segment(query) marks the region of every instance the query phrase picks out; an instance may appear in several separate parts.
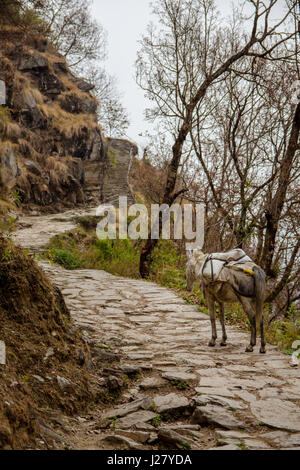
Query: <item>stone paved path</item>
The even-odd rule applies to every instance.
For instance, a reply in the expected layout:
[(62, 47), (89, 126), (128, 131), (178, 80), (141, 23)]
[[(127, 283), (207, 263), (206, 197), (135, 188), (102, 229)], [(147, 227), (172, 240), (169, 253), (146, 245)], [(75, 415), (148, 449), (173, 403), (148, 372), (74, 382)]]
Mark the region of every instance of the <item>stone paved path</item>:
[[(106, 366), (105, 370), (112, 384), (121, 380), (122, 374), (135, 375), (135, 380), (131, 382), (117, 406), (107, 409), (104, 413), (78, 418), (78, 426), (73, 429), (75, 435), (73, 442), (76, 448), (120, 449), (125, 448), (135, 449), (172, 448), (210, 449), (218, 445), (217, 449), (256, 449), (287, 448), (300, 449), (300, 368), (291, 366), (290, 357), (281, 354), (278, 348), (268, 345), (267, 355), (259, 355), (257, 347), (254, 353), (245, 353), (245, 347), (248, 343), (249, 335), (228, 326), (228, 347), (217, 346), (213, 349), (207, 346), (210, 335), (210, 322), (207, 315), (199, 312), (196, 306), (188, 305), (172, 291), (150, 282), (117, 277), (103, 271), (87, 270), (68, 271), (41, 261), (41, 266), (61, 289), (75, 322), (87, 337), (104, 346), (107, 350), (99, 349), (99, 357), (108, 362), (110, 347), (121, 354), (121, 362)], [(37, 250), (46, 244), (52, 235), (74, 228), (74, 211), (62, 214), (37, 217), (27, 217), (21, 220), (25, 227), (15, 234), (15, 241), (24, 247)], [(83, 211), (76, 211), (77, 216)]]

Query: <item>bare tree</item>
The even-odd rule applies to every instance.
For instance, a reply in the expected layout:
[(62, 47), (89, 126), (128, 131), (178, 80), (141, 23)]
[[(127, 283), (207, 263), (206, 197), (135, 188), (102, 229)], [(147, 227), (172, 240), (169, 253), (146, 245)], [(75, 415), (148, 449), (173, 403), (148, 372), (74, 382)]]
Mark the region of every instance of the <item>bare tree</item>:
[(97, 99), (98, 103), (98, 119), (106, 135), (112, 137), (121, 137), (125, 135), (128, 127), (129, 127), (129, 116), (124, 106), (123, 106), (121, 97), (118, 91), (115, 77), (108, 74), (104, 69), (99, 66), (99, 63), (92, 61), (88, 67), (77, 67), (77, 73), (83, 76), (95, 86), (92, 92)]
[[(200, 107), (190, 134), (192, 147), (203, 171), (198, 171), (198, 188), (194, 195), (196, 199), (204, 198), (207, 206), (207, 222), (206, 249), (213, 251), (239, 246), (247, 249), (273, 279), (268, 301), (272, 301), (289, 285), (293, 284), (299, 276), (297, 269), (297, 262), (300, 254), (298, 224), (299, 199), (296, 183), (300, 176), (298, 143), (299, 137), (298, 106), (291, 105), (291, 84), (296, 77), (295, 68), (286, 62), (255, 64), (255, 80), (250, 80), (250, 74), (237, 75), (231, 72), (206, 97), (203, 103), (203, 107), (210, 117), (203, 123), (204, 112)], [(248, 67), (253, 70), (254, 65), (250, 60)], [(272, 226), (270, 219), (272, 213)]]
[(93, 92), (99, 103), (98, 112), (99, 120), (105, 133), (111, 136), (119, 137), (124, 135), (129, 125), (128, 115), (122, 103), (115, 84), (115, 79), (107, 74), (98, 62), (106, 58), (106, 33), (103, 28), (91, 15), (91, 8), (92, 0), (50, 0), (36, 4), (36, 8), (44, 22), (44, 32), (68, 61), (71, 68), (74, 72), (92, 83), (95, 87)]
[[(292, 13), (294, 4), (288, 6), (282, 18), (276, 22), (270, 19), (278, 0), (270, 0), (266, 2), (259, 0), (251, 0), (249, 3), (252, 9), (250, 30), (246, 27), (243, 33), (241, 14), (234, 14), (231, 24), (220, 24), (220, 17), (212, 0), (158, 0), (154, 6), (154, 13), (158, 18), (160, 27), (151, 25), (142, 41), (142, 47), (137, 58), (137, 81), (147, 95), (155, 104), (148, 114), (148, 118), (172, 118), (176, 123), (176, 129), (164, 195), (163, 202), (170, 205), (178, 195), (175, 191), (178, 171), (185, 143), (193, 126), (196, 110), (210, 88), (234, 67), (237, 71), (242, 68), (243, 60), (248, 57), (254, 57), (266, 60), (289, 60), (296, 53), (286, 48), (283, 58), (277, 54), (278, 47), (295, 37), (296, 31), (286, 31), (285, 23)], [(149, 275), (153, 250), (158, 241), (149, 238), (141, 254), (140, 271), (143, 278)]]
[(106, 54), (106, 34), (102, 26), (92, 18), (90, 7), (93, 0), (49, 0), (46, 2), (39, 2), (36, 8), (40, 13), (45, 24), (45, 34), (49, 36), (54, 44), (63, 55), (68, 59), (70, 66), (75, 66), (86, 61), (103, 59)]

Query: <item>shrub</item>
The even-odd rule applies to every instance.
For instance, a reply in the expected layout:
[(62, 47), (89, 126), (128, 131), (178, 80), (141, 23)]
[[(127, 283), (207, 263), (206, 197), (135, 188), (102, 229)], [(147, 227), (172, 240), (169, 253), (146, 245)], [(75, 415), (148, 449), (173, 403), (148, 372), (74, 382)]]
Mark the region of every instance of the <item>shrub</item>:
[(282, 348), (285, 353), (290, 354), (294, 353), (291, 347), (294, 341), (300, 340), (300, 316), (299, 312), (295, 311), (292, 305), (288, 314), (287, 318), (281, 319), (276, 320), (271, 323), (267, 329), (266, 334), (267, 341), (273, 344), (277, 344)]
[(58, 248), (52, 248), (49, 253), (49, 256), (51, 260), (61, 265), (65, 268), (71, 270), (77, 269), (81, 267), (82, 263), (73, 252)]

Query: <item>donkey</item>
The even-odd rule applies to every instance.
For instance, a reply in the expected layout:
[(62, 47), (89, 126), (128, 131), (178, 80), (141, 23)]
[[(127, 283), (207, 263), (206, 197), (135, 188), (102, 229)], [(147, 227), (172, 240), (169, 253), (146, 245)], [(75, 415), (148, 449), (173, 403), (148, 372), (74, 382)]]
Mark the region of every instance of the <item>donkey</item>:
[(203, 276), (202, 269), (207, 257), (202, 251), (197, 249), (193, 251), (188, 260), (186, 267), (186, 279), (187, 283), (186, 287), (188, 291), (192, 291), (194, 283), (198, 282), (206, 300), (210, 315), (212, 330), (212, 337), (209, 346), (215, 347), (217, 337), (215, 307), (215, 302), (219, 303), (220, 313), (220, 321), (222, 329), (222, 337), (221, 346), (226, 346), (227, 337), (225, 326), (224, 303), (239, 302), (247, 315), (251, 326), (251, 335), (250, 344), (246, 347), (246, 352), (253, 352), (253, 348), (256, 344), (256, 325), (260, 325), (261, 339), (260, 353), (266, 353), (265, 345), (263, 308), (266, 287), (265, 272), (258, 266), (254, 264), (253, 271), (254, 275), (250, 276), (241, 270), (232, 269), (224, 264), (222, 271), (226, 269), (225, 276), (226, 281), (213, 280)]

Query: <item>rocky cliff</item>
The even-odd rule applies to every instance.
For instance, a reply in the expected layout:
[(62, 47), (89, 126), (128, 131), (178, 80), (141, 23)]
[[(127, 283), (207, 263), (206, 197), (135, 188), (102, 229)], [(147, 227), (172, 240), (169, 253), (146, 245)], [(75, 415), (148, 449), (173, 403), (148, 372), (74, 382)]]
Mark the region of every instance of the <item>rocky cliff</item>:
[[(59, 210), (64, 206), (71, 207), (76, 204), (97, 203), (109, 193), (111, 177), (113, 181), (113, 191), (127, 191), (127, 177), (132, 145), (126, 141), (117, 143), (105, 138), (97, 121), (97, 101), (91, 93), (93, 86), (84, 80), (74, 76), (63, 57), (43, 38), (39, 36), (23, 37), (22, 33), (9, 29), (0, 32), (0, 79), (5, 90), (4, 105), (0, 106), (0, 142), (1, 186), (18, 198), (24, 206), (31, 209), (37, 206), (46, 210)], [(115, 160), (120, 167), (120, 174), (109, 155), (117, 154)], [(110, 143), (113, 148), (109, 149)]]

